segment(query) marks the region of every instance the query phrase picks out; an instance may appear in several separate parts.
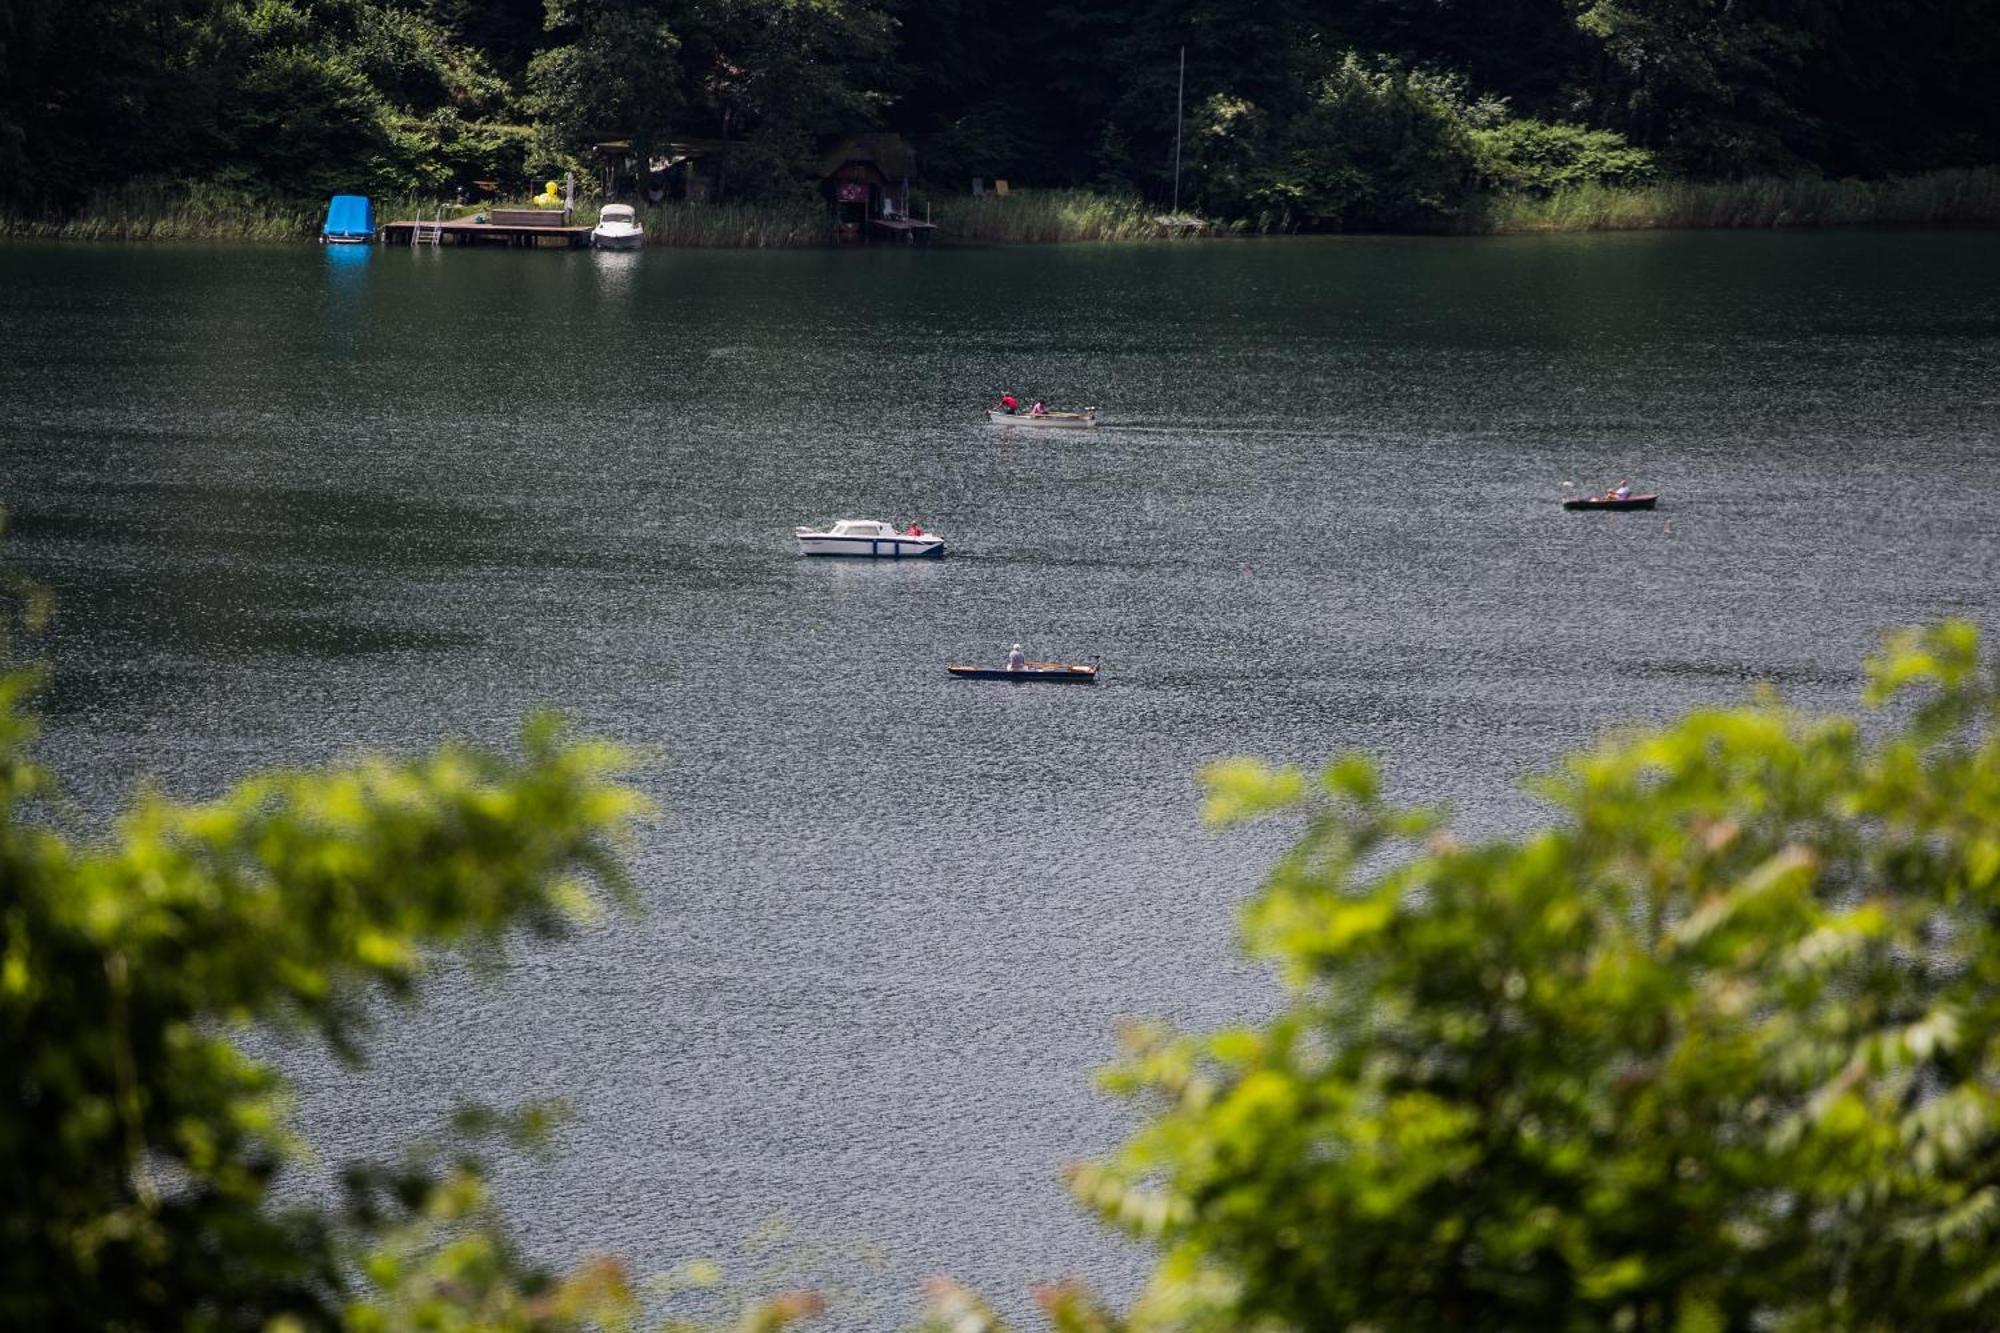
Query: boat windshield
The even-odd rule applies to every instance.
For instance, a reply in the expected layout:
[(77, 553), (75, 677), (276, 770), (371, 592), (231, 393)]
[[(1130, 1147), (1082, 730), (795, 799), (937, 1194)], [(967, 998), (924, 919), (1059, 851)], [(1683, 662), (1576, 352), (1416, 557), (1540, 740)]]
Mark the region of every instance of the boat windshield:
[(607, 223), (632, 223), (634, 216), (633, 208), (627, 206), (612, 205), (604, 208), (601, 213), (601, 221)]

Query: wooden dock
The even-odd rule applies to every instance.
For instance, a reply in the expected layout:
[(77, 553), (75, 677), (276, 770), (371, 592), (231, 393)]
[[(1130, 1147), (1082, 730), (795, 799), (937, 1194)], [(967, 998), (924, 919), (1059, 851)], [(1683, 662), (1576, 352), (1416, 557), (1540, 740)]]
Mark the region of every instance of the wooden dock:
[(420, 226), (427, 232), (435, 228), (439, 244), (505, 246), (528, 248), (584, 248), (589, 246), (591, 230), (589, 226), (549, 225), (538, 220), (531, 223), (509, 222), (477, 222), (469, 218), (440, 221), (399, 221), (383, 224), (379, 230), (379, 241), (385, 245), (410, 245)]
[[(470, 217), (448, 220), (404, 220), (381, 224), (377, 236), (382, 245), (429, 244), (433, 232), (439, 245), (475, 245), (527, 248), (589, 248), (592, 227), (551, 223), (536, 215), (536, 210), (495, 209), (490, 212), (491, 221), (477, 222)], [(902, 217), (876, 217), (868, 220), (874, 240), (928, 245), (937, 229), (931, 222)], [(547, 215), (552, 218), (562, 216), (552, 210)]]
[(875, 217), (869, 219), (870, 226), (888, 240), (917, 245), (928, 245), (937, 229), (932, 223), (903, 217)]

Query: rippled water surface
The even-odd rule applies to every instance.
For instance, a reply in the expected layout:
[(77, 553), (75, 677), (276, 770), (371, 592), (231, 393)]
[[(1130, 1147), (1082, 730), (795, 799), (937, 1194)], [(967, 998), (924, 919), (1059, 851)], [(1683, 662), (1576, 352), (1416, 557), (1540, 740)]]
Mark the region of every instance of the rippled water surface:
[[(255, 766), (468, 736), (499, 742), (539, 703), (659, 756), (640, 781), (664, 809), (634, 853), (646, 912), (528, 956), (499, 984), (447, 976), (427, 1010), (386, 1023), (371, 1072), (356, 1078), (297, 1051), (305, 1124), (328, 1160), (383, 1151), (433, 1126), (459, 1098), (565, 1097), (576, 1113), (552, 1163), (508, 1163), (501, 1192), (533, 1252), (553, 1260), (617, 1248), (651, 1271), (692, 1255), (735, 1256), (773, 1218), (801, 1269), (865, 1286), (845, 1322), (890, 1325), (913, 1310), (922, 1275), (949, 1271), (1019, 1309), (1026, 1281), (1078, 1273), (1127, 1293), (1144, 1264), (1066, 1201), (1060, 1167), (1117, 1141), (1125, 1112), (1091, 1090), (1124, 1016), (1214, 1025), (1264, 1010), (1270, 985), (1232, 952), (1233, 914), (1281, 835), (1204, 833), (1192, 774), (1236, 752), (1311, 763), (1356, 746), (1382, 755), (1400, 794), (1450, 804), (1475, 832), (1519, 830), (1541, 816), (1516, 780), (1608, 725), (1741, 698), (1760, 679), (1813, 707), (1851, 704), (1859, 659), (1885, 627), (1957, 613), (1990, 620), (2000, 553), (2000, 236), (1824, 233), (1285, 242), (927, 253), (551, 253), (0, 247), (0, 498), (12, 515), (6, 554), (60, 596), (47, 750), (88, 810), (110, 811), (142, 774), (196, 796)], [(790, 527), (842, 516), (924, 521), (952, 545), (944, 562), (869, 564), (796, 559)], [(1104, 430), (1046, 438), (982, 425), (978, 408), (1006, 387), (1104, 410)], [(1102, 663), (1095, 689), (953, 682), (946, 661), (997, 661), (1017, 638), (1036, 656)], [(1655, 514), (1565, 514), (1561, 493), (1626, 478), (1665, 497)]]

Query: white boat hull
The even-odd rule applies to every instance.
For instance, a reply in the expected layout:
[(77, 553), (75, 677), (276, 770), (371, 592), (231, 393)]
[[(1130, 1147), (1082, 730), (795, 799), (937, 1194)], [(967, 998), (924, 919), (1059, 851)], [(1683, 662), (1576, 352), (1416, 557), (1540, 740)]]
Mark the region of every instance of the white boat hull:
[(1080, 413), (1050, 413), (1039, 416), (1033, 416), (1027, 413), (1010, 413), (1000, 410), (988, 409), (989, 422), (996, 425), (1019, 426), (1047, 429), (1084, 429), (1096, 427), (1097, 421), (1095, 409)]
[(606, 232), (599, 230), (593, 230), (591, 237), (593, 248), (609, 250), (637, 250), (644, 247), (644, 231), (618, 232)]
[(943, 556), (944, 540), (934, 536), (841, 536), (802, 533), (797, 535), (800, 555), (899, 559)]

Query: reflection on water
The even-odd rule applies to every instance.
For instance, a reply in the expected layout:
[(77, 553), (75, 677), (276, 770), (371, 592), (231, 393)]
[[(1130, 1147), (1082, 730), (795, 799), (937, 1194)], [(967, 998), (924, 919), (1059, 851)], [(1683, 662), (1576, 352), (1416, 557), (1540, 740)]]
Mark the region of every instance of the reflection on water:
[(322, 246), (327, 271), (336, 282), (351, 283), (358, 281), (363, 277), (372, 259), (375, 247), (371, 245), (343, 244), (329, 244)]
[[(622, 298), (633, 294), (640, 265), (649, 262), (649, 257), (645, 251), (620, 251), (593, 249), (590, 253), (597, 282), (597, 289), (603, 296)], [(655, 256), (650, 258), (650, 262), (659, 263), (661, 258)]]
[(375, 260), (376, 245), (325, 244), (321, 246), (326, 294), (326, 315), (320, 330), (321, 355), (329, 362), (358, 366), (370, 332), (367, 316), (368, 301)]
[[(879, 1243), (892, 1292), (946, 1270), (1022, 1309), (1025, 1281), (1079, 1272), (1128, 1290), (1142, 1263), (1066, 1201), (1060, 1165), (1112, 1143), (1127, 1122), (1089, 1086), (1126, 1014), (1213, 1025), (1257, 1010), (1267, 981), (1234, 959), (1232, 914), (1281, 832), (1212, 837), (1197, 826), (1192, 773), (1231, 752), (1310, 762), (1351, 747), (1380, 752), (1399, 794), (1451, 805), (1474, 832), (1542, 817), (1514, 780), (1608, 725), (1740, 696), (1762, 674), (1809, 707), (1851, 703), (1859, 658), (1886, 625), (1990, 610), (1999, 550), (2000, 311), (1966, 273), (1996, 271), (1995, 235), (1820, 234), (1276, 242), (891, 254), (0, 248), (0, 453), (17, 558), (61, 596), (48, 749), (87, 808), (109, 809), (139, 767), (190, 793), (256, 766), (466, 734), (499, 741), (539, 702), (663, 757), (641, 780), (667, 813), (634, 854), (649, 913), (530, 957), (499, 987), (451, 979), (424, 1015), (390, 1022), (375, 1072), (360, 1078), (297, 1055), (306, 1125), (328, 1161), (392, 1150), (460, 1100), (564, 1096), (578, 1111), (554, 1164), (511, 1168), (500, 1187), (533, 1249), (554, 1259), (619, 1248), (646, 1270), (733, 1247), (765, 1218), (787, 1216), (807, 1239)], [(858, 563), (797, 558), (791, 528), (845, 516), (923, 522), (951, 543), (943, 561)], [(1016, 639), (1034, 656), (1102, 663), (1094, 689), (989, 687), (945, 677), (945, 662), (994, 660)], [(1000, 387), (1104, 410), (1096, 433), (995, 432), (981, 414)], [(1626, 478), (1665, 497), (1653, 514), (1566, 515), (1560, 482)]]

